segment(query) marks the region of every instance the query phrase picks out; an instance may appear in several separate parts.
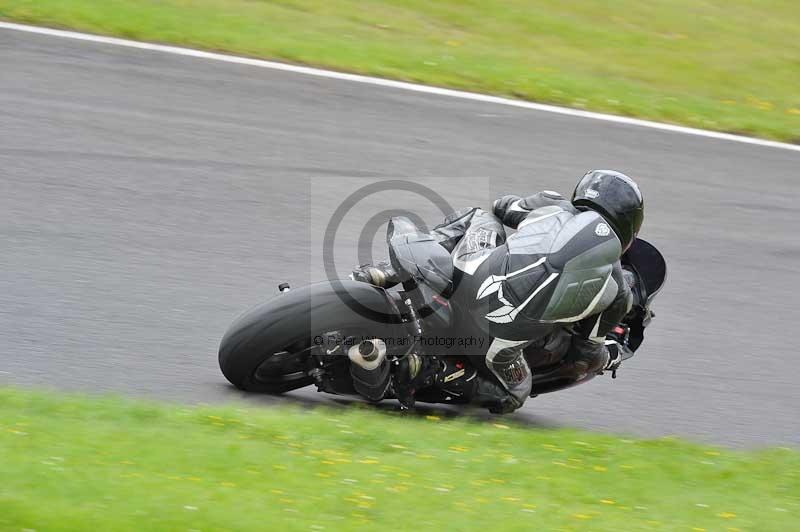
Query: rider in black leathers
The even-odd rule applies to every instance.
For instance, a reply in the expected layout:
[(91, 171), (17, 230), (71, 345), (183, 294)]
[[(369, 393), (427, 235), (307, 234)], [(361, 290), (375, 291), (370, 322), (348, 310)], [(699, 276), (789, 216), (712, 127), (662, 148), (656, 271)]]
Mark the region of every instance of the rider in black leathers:
[[(627, 176), (616, 171), (596, 170), (586, 174), (579, 182), (570, 201), (556, 192), (544, 191), (525, 198), (509, 195), (494, 201), (492, 214), (477, 208), (456, 212), (430, 233), (450, 253), (460, 280), (451, 298), (455, 306), (468, 310), (474, 328), (493, 338), (484, 356), (487, 371), (480, 372), (473, 392), (473, 401), (495, 412), (510, 412), (520, 407), (531, 392), (531, 371), (523, 355), (523, 348), (560, 330), (568, 330), (572, 336), (564, 362), (576, 375), (616, 368), (620, 361), (618, 344), (606, 338), (631, 307), (632, 295), (620, 264), (620, 257), (635, 238), (643, 219), (643, 199), (637, 185)], [(353, 278), (386, 287), (397, 283), (396, 275), (388, 263), (363, 267), (353, 271)], [(504, 225), (518, 231), (506, 237)]]

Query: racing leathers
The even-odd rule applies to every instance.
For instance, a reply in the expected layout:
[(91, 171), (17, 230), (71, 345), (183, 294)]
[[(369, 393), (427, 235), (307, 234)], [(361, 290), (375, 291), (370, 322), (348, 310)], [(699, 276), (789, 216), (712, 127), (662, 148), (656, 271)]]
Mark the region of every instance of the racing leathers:
[[(559, 193), (546, 191), (527, 197), (505, 196), (494, 202), (492, 214), (477, 208), (456, 212), (431, 231), (432, 236), (451, 253), (455, 272), (452, 305), (464, 310), (465, 330), (478, 330), (492, 339), (484, 355), (486, 371), (480, 372), (472, 400), (497, 412), (508, 412), (519, 408), (530, 394), (534, 377), (523, 353), (526, 348), (559, 336), (569, 343), (559, 371), (575, 378), (611, 367), (618, 363), (609, 353), (606, 337), (631, 308), (632, 295), (620, 264), (621, 243), (611, 228), (596, 211), (577, 209)], [(365, 281), (383, 277), (384, 283), (393, 281), (391, 269), (369, 267), (361, 270)], [(517, 230), (507, 237), (504, 226)]]

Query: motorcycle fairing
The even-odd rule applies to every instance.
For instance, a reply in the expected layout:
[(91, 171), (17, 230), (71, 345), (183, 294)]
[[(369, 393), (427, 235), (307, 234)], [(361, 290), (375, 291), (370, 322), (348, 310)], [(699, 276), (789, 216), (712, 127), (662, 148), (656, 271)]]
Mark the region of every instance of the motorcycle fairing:
[(629, 346), (633, 352), (642, 344), (645, 329), (649, 324), (654, 314), (650, 308), (653, 300), (663, 287), (666, 280), (667, 270), (665, 259), (655, 246), (640, 238), (636, 238), (621, 260), (623, 267), (634, 272), (638, 280), (632, 288), (634, 295), (634, 306), (623, 321), (630, 327), (629, 340)]

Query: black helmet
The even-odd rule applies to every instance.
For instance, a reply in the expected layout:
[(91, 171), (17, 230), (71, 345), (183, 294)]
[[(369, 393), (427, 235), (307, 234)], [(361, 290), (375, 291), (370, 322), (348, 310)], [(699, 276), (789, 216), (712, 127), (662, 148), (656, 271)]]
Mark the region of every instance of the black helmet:
[(591, 209), (599, 213), (613, 229), (621, 242), (623, 250), (626, 250), (636, 237), (642, 224), (644, 213), (643, 197), (636, 183), (629, 177), (617, 171), (603, 170), (594, 170), (585, 174), (577, 185), (573, 194), (572, 202), (575, 207)]

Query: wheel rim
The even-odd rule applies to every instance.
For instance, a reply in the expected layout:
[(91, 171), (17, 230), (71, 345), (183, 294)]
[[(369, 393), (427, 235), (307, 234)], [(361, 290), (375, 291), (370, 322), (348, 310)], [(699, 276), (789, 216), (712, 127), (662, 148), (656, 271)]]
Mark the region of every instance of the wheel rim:
[(254, 376), (257, 381), (264, 383), (277, 383), (294, 381), (303, 378), (307, 377), (307, 366), (306, 357), (311, 348), (307, 348), (297, 352), (282, 351), (274, 353), (270, 356), (255, 369)]

